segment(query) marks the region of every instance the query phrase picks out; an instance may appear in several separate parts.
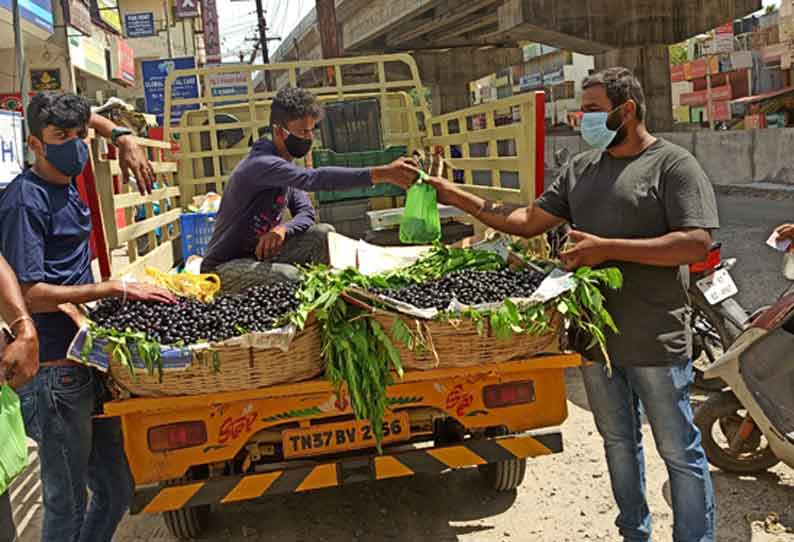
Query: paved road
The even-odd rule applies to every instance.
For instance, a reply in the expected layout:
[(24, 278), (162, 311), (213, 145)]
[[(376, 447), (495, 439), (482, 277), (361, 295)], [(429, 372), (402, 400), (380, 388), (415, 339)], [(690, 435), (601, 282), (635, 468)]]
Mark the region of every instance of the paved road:
[[(524, 484), (515, 493), (499, 494), (481, 488), (476, 471), (457, 472), (438, 478), (420, 477), (265, 499), (229, 506), (213, 511), (211, 528), (201, 540), (245, 542), (251, 540), (303, 541), (312, 539), (336, 542), (384, 540), (393, 541), (456, 541), (475, 542), (508, 541), (614, 541), (618, 537), (612, 524), (615, 514), (600, 440), (596, 434), (577, 372), (568, 373), (570, 416), (564, 427), (566, 453), (532, 461)], [(756, 307), (772, 301), (787, 283), (780, 275), (780, 257), (763, 245), (773, 226), (794, 218), (794, 200), (774, 201), (749, 197), (719, 196), (723, 228), (717, 236), (724, 244), (724, 256), (739, 258), (735, 273), (741, 291), (740, 302), (748, 307)], [(727, 542), (761, 540), (752, 536), (750, 520), (763, 520), (770, 513), (779, 514), (782, 526), (794, 529), (794, 471), (780, 466), (762, 477), (738, 477), (713, 471), (719, 502), (718, 541)], [(656, 527), (656, 541), (672, 539), (671, 518), (666, 469), (652, 447), (648, 446), (648, 492)], [(37, 541), (40, 519), (40, 494), (35, 470), (16, 486), (15, 515), (23, 530), (21, 542)], [(173, 541), (158, 517), (126, 517), (116, 539), (122, 541)], [(794, 535), (781, 535), (773, 539), (779, 542), (792, 542)], [(645, 426), (646, 442), (652, 442), (652, 436)]]

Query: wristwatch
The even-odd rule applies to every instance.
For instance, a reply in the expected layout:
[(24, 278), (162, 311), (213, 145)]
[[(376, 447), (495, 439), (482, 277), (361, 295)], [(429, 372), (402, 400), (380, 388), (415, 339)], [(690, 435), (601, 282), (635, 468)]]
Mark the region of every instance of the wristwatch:
[(133, 134), (132, 130), (126, 127), (114, 127), (111, 132), (111, 142), (115, 145), (117, 145), (117, 141), (120, 137)]

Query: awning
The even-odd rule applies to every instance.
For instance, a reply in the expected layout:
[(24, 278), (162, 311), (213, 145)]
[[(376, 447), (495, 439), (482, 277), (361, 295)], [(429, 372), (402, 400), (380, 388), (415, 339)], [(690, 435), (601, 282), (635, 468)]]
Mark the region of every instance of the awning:
[(731, 101), (732, 104), (743, 105), (759, 102), (794, 92), (794, 86), (789, 86), (773, 91), (761, 94), (741, 98)]

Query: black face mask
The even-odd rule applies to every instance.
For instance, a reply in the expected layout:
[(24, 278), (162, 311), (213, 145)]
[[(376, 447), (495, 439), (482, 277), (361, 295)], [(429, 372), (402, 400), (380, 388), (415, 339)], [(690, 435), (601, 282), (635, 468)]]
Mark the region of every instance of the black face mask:
[(313, 143), (313, 139), (302, 138), (295, 135), (290, 132), (285, 128), (281, 129), (288, 134), (288, 135), (284, 142), (288, 153), (294, 158), (299, 159), (305, 157), (311, 149)]

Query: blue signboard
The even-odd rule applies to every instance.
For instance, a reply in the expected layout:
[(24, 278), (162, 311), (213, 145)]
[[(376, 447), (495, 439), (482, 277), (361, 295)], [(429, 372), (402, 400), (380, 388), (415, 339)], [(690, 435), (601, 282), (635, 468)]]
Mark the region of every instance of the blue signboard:
[[(20, 10), (22, 19), (26, 20), (47, 32), (52, 33), (54, 29), (53, 13), (51, 0), (19, 0)], [(11, 12), (12, 8), (12, 0), (0, 0), (0, 8), (3, 8)]]
[[(182, 57), (178, 58), (147, 61), (141, 62), (145, 94), (145, 99), (147, 112), (156, 115), (159, 125), (163, 124), (165, 81), (169, 73), (174, 70), (187, 69), (196, 69), (195, 57)], [(183, 76), (175, 79), (172, 85), (171, 99), (186, 99), (199, 97), (199, 88), (197, 76)], [(199, 104), (188, 104), (186, 105), (173, 105), (171, 111), (171, 122), (175, 123), (180, 119), (184, 111), (198, 109)]]
[(150, 37), (156, 35), (154, 12), (144, 12), (142, 13), (127, 13), (124, 17), (124, 25), (126, 34), (128, 38)]

